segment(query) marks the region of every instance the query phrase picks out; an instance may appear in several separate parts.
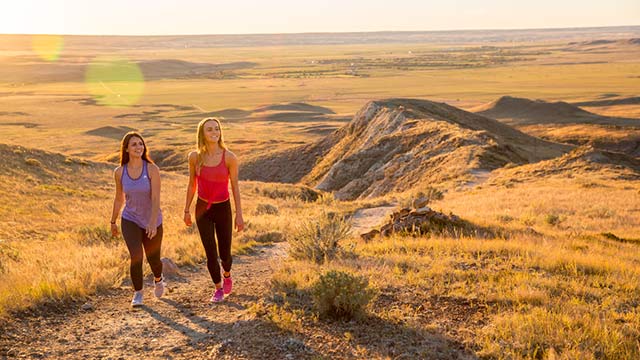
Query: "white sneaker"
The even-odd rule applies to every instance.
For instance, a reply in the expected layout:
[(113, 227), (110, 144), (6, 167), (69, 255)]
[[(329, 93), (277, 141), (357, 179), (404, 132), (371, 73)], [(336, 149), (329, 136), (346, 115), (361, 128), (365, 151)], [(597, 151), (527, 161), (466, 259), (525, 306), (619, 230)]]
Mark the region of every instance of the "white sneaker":
[(131, 304), (134, 307), (138, 307), (143, 305), (143, 291), (141, 290), (137, 291), (135, 291)]
[(160, 280), (161, 281), (155, 282), (154, 280), (155, 287), (154, 291), (154, 295), (158, 298), (162, 297), (163, 293), (164, 295), (165, 285), (166, 285), (164, 279), (163, 275)]

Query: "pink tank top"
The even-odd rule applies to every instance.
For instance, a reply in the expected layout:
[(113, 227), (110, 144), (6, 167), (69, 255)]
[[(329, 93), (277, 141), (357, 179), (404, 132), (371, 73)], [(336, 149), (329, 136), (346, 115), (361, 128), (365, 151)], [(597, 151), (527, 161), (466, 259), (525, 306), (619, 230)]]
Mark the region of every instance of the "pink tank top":
[(223, 150), (221, 162), (215, 166), (201, 166), (199, 174), (196, 175), (198, 187), (198, 197), (207, 202), (208, 204), (207, 209), (213, 203), (218, 203), (229, 199), (228, 183), (229, 181), (229, 172), (225, 160), (225, 156), (226, 150)]

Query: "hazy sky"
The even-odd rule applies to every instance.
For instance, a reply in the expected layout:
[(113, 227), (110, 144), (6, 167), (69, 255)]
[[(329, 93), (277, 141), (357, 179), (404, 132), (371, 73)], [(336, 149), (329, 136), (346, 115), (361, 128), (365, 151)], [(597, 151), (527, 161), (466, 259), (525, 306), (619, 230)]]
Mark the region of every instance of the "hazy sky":
[(315, 32), (443, 30), (464, 29), (506, 29), (631, 25), (640, 25), (640, 0), (543, 0), (531, 1), (509, 0), (318, 0), (314, 1), (294, 0), (174, 0), (3, 0), (0, 6), (0, 33), (9, 34), (107, 34), (128, 35), (165, 34), (230, 34)]

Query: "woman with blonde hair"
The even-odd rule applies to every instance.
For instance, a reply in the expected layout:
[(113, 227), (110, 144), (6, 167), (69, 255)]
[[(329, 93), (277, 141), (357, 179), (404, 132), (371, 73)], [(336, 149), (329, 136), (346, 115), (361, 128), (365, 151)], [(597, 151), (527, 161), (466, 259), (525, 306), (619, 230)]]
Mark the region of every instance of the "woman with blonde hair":
[[(235, 208), (235, 227), (238, 231), (242, 231), (244, 227), (238, 183), (238, 158), (224, 145), (221, 123), (217, 118), (205, 118), (197, 126), (197, 150), (188, 154), (189, 176), (184, 213), (184, 221), (187, 226), (192, 226), (190, 207), (197, 188), (198, 197), (195, 208), (196, 221), (200, 236), (206, 253), (208, 270), (215, 286), (215, 290), (210, 301), (215, 302), (221, 302), (232, 290), (231, 268), (232, 264), (231, 245), (233, 222), (228, 187), (231, 182)], [(221, 277), (219, 258), (224, 272)]]
[(115, 169), (115, 195), (111, 219), (111, 231), (113, 236), (119, 236), (119, 230), (116, 221), (121, 209), (125, 205), (121, 218), (122, 233), (130, 254), (130, 274), (135, 292), (131, 303), (134, 307), (143, 305), (143, 273), (142, 269), (143, 257), (145, 252), (155, 278), (155, 296), (159, 298), (164, 294), (165, 285), (162, 273), (163, 269), (160, 254), (163, 234), (162, 219), (160, 208), (160, 176), (159, 169), (149, 157), (146, 145), (141, 135), (136, 132), (128, 132), (122, 139), (120, 149), (120, 166)]

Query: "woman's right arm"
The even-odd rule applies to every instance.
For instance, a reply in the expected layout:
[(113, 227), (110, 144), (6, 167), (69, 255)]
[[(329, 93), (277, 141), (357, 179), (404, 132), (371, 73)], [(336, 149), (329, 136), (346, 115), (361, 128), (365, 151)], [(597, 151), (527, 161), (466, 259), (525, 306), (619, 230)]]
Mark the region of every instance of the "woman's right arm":
[(190, 207), (194, 197), (197, 185), (196, 178), (197, 152), (193, 151), (188, 155), (189, 171), (189, 182), (187, 188), (186, 201), (184, 211), (184, 221), (187, 226), (191, 226), (192, 222), (190, 214)]
[(110, 224), (112, 236), (118, 236), (119, 234), (118, 225), (117, 227), (116, 221), (119, 215), (125, 200), (124, 192), (123, 192), (121, 180), (122, 172), (122, 166), (116, 168), (114, 172), (115, 186), (115, 193), (113, 206)]

